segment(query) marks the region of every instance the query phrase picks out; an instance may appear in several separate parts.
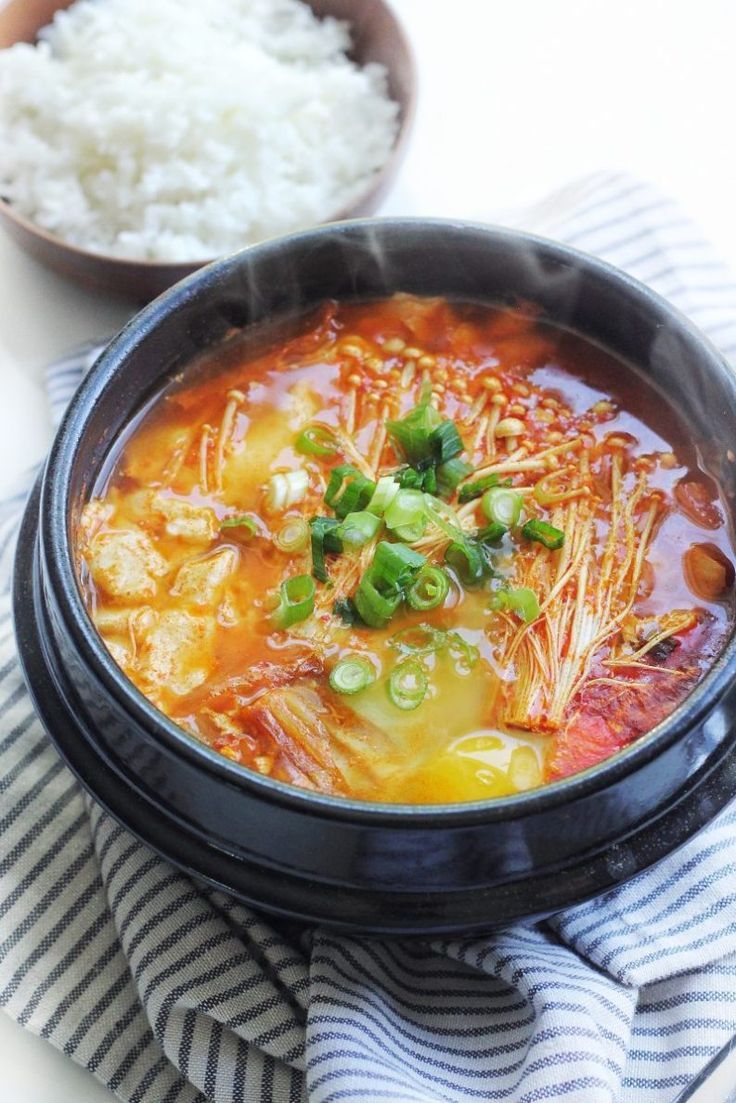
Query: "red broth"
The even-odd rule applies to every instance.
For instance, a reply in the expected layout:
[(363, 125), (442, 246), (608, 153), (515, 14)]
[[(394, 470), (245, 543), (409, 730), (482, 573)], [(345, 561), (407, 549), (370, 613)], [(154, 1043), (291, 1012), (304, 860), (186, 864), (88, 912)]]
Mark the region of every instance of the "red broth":
[(239, 340), (188, 372), (150, 406), (118, 450), (84, 511), (77, 539), (80, 579), (90, 613), (115, 660), (147, 697), (191, 735), (244, 767), (305, 788), (378, 801), (426, 803), (479, 799), (525, 791), (596, 764), (645, 734), (674, 709), (708, 670), (730, 630), (733, 617), (734, 548), (718, 486), (703, 468), (681, 419), (635, 371), (584, 339), (540, 321), (529, 306), (515, 310), (398, 295), (387, 301), (346, 305), (332, 302), (256, 353)]

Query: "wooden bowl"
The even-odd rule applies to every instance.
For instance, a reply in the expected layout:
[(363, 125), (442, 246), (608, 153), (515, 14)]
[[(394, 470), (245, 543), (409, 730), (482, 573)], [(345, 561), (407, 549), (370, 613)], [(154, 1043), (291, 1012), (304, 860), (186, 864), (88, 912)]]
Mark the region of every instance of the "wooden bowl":
[[(353, 36), (353, 57), (358, 63), (379, 62), (387, 68), (389, 93), (400, 106), (399, 132), (391, 155), (359, 201), (325, 219), (329, 222), (373, 213), (393, 183), (404, 155), (415, 110), (416, 74), (412, 52), (402, 26), (384, 0), (307, 0), (318, 17), (332, 16), (350, 22)], [(17, 213), (8, 202), (0, 199), (0, 223), (22, 248), (48, 267), (89, 287), (129, 296), (140, 302), (146, 302), (208, 262), (203, 260), (181, 263), (123, 259), (71, 245)], [(39, 30), (50, 22), (55, 12), (69, 7), (73, 0), (10, 0), (0, 11), (0, 50), (21, 42), (34, 42)]]

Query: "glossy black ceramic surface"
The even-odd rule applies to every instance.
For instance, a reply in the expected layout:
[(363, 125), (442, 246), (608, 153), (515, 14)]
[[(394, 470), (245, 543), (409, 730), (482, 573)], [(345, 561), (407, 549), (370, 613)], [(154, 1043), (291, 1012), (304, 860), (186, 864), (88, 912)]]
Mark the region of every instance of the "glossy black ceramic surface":
[(28, 510), (18, 550), (15, 599), (20, 652), (34, 700), (57, 746), (84, 785), (124, 824), (170, 860), (248, 901), (285, 914), (345, 928), (392, 934), (469, 933), (552, 912), (616, 885), (683, 843), (736, 793), (734, 640), (686, 702), (649, 736), (597, 768), (532, 793), (481, 803), (438, 806), (372, 805), (309, 793), (245, 771), (194, 741), (154, 709), (120, 672), (99, 639), (82, 603), (73, 568), (69, 533), (111, 446), (144, 402), (173, 374), (236, 331), (307, 308), (326, 298), (382, 297), (396, 290), (493, 302), (535, 301), (551, 320), (565, 324), (639, 367), (684, 415), (703, 458), (733, 504), (736, 474), (728, 454), (736, 423), (736, 389), (730, 371), (714, 348), (669, 305), (626, 275), (566, 247), (510, 231), (474, 225), (422, 220), (379, 220), (337, 224), (254, 247), (197, 273), (151, 304), (126, 327), (93, 368), (69, 410)]

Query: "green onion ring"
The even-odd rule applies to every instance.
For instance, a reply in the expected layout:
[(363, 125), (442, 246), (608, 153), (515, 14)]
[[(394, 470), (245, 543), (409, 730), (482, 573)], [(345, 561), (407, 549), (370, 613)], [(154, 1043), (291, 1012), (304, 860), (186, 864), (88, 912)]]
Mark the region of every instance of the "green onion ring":
[(526, 623), (530, 623), (538, 618), (540, 614), (540, 605), (536, 594), (531, 589), (524, 587), (513, 589), (501, 589), (495, 592), (491, 599), (489, 606), (493, 611), (509, 610), (518, 614)]
[(312, 573), (319, 581), (328, 582), (328, 576), (325, 559), (326, 553), (340, 553), (343, 549), (342, 542), (337, 534), (339, 523), (335, 518), (315, 517), (309, 522), (311, 530)]
[(371, 569), (382, 592), (401, 594), (427, 562), (426, 557), (402, 544), (382, 541), (377, 545)]
[(543, 521), (536, 519), (531, 519), (525, 523), (522, 529), (523, 535), (529, 539), (540, 543), (546, 548), (550, 550), (557, 550), (563, 546), (565, 538), (565, 533), (561, 530)]
[(353, 602), (362, 621), (370, 627), (380, 628), (385, 626), (396, 611), (401, 601), (401, 590), (381, 592), (382, 580), (375, 567), (370, 567), (363, 576), (353, 597)]
[(306, 619), (313, 612), (316, 587), (313, 578), (308, 575), (300, 575), (291, 578), (281, 583), (279, 591), (278, 605), (271, 615), (274, 624), (281, 629), (287, 628), (294, 624)]
[(301, 517), (288, 518), (274, 538), (274, 542), (281, 551), (288, 553), (298, 552), (305, 548), (310, 538), (310, 527), (307, 521)]
[(457, 660), (456, 666), (462, 667), (458, 672), (466, 675), (470, 673), (477, 663), (480, 657), (480, 651), (476, 646), (470, 643), (457, 631), (450, 631), (447, 638), (448, 649), (451, 655)]
[[(473, 466), (456, 457), (439, 464), (436, 470), (438, 492), (445, 498), (451, 498), (462, 480), (472, 473)], [(430, 489), (425, 486), (425, 490)]]
[(370, 501), (376, 489), (376, 484), (351, 465), (343, 463), (332, 470), (325, 494), (325, 501), (334, 511), (337, 517), (341, 520), (345, 518), (348, 513), (364, 510)]
[(508, 530), (518, 524), (521, 514), (523, 502), (522, 496), (517, 492), (511, 489), (503, 487), (493, 487), (484, 493), (481, 504), (482, 510), (490, 522), (504, 525)]
[(405, 654), (420, 655), (433, 653), (444, 647), (447, 641), (447, 632), (425, 623), (417, 625), (412, 625), (397, 632), (387, 641), (389, 646)]
[(386, 511), (384, 517), (385, 525), (390, 529), (396, 532), (399, 538), (409, 543), (419, 539), (424, 533), (427, 522), (427, 508), (424, 494), (419, 489), (400, 489)]
[(336, 534), (348, 548), (359, 548), (366, 544), (376, 536), (382, 524), (380, 517), (364, 509), (363, 511), (349, 513), (337, 528)]
[(339, 451), (339, 444), (333, 432), (326, 427), (318, 424), (314, 424), (305, 428), (298, 436), (294, 445), (295, 450), (303, 454), (321, 456), (333, 456)]
[(232, 535), (239, 540), (246, 541), (252, 538), (257, 533), (257, 526), (255, 521), (250, 517), (246, 515), (241, 515), (224, 519), (220, 523), (220, 530), (233, 530)]
[(406, 599), (411, 608), (420, 611), (430, 610), (443, 604), (450, 588), (450, 581), (446, 572), (438, 567), (428, 565), (422, 569), (407, 591)]
[(450, 543), (445, 552), (445, 562), (455, 570), (463, 586), (470, 587), (481, 585), (488, 571), (488, 565), (477, 543), (467, 538), (461, 541), (454, 541)]
[(329, 677), (329, 684), (334, 691), (344, 695), (352, 695), (364, 689), (374, 681), (376, 676), (373, 668), (367, 660), (360, 658), (340, 660), (333, 668)]
[(369, 512), (381, 517), (391, 504), (399, 489), (399, 485), (391, 474), (379, 478), (376, 484), (376, 488), (366, 508)]
[(405, 711), (415, 710), (422, 702), (427, 694), (428, 686), (428, 678), (421, 665), (416, 659), (405, 659), (394, 668), (389, 678), (387, 688), (389, 698), (396, 707)]

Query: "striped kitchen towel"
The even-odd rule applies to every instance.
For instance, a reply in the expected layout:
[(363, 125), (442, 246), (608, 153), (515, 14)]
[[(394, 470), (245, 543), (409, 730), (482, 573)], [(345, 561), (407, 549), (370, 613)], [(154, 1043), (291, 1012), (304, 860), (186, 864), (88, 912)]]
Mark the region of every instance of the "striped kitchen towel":
[[(0, 819), (4, 846), (0, 864), (0, 1002), (14, 1018), (93, 1071), (117, 1096), (132, 1103), (258, 1103), (410, 1101), (414, 1103), (465, 1103), (473, 1099), (528, 1103), (670, 1103), (736, 1031), (736, 808), (728, 809), (677, 854), (615, 891), (547, 922), (470, 940), (382, 942), (284, 926), (194, 882), (141, 845), (79, 790), (34, 716), (18, 668), (6, 596), (0, 612)], [(736, 359), (736, 286), (677, 207), (631, 178), (601, 174), (564, 190), (519, 220), (523, 225), (601, 255), (649, 283), (683, 309), (726, 353)], [(88, 348), (49, 370), (51, 400), (59, 414), (95, 351)], [(0, 539), (0, 568), (7, 576), (19, 500), (6, 503)]]

